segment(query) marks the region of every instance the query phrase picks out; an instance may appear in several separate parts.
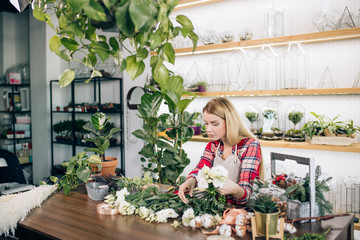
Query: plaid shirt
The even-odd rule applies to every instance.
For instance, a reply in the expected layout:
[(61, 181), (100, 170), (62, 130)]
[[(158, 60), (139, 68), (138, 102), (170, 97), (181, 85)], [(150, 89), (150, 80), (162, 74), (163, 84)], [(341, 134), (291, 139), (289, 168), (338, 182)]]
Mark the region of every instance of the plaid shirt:
[[(234, 199), (230, 196), (227, 196), (227, 199), (230, 204), (244, 204), (248, 201), (251, 196), (253, 189), (253, 185), (251, 181), (259, 177), (259, 166), (262, 158), (260, 144), (257, 140), (250, 138), (243, 138), (237, 145), (237, 155), (241, 162), (241, 165), (239, 181), (239, 185), (245, 192), (244, 196), (240, 199)], [(200, 169), (205, 166), (212, 167), (214, 161), (217, 148), (220, 143), (219, 150), (221, 157), (224, 147), (222, 141), (210, 141), (207, 145), (203, 154), (199, 162), (194, 170), (189, 174), (188, 178), (192, 177), (196, 179), (197, 174)]]

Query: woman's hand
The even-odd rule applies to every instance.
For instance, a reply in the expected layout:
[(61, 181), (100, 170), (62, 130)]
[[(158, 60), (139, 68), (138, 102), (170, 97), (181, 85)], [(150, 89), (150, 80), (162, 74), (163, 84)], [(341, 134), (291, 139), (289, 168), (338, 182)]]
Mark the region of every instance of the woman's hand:
[(231, 195), (236, 199), (240, 199), (244, 194), (245, 193), (243, 189), (237, 184), (231, 180), (229, 179), (227, 179), (224, 184), (222, 188), (218, 190), (221, 195)]
[(179, 189), (178, 194), (180, 198), (184, 203), (188, 203), (188, 199), (185, 196), (185, 192), (189, 192), (189, 195), (192, 196), (194, 188), (195, 188), (196, 182), (195, 178), (188, 178), (184, 183), (180, 185)]

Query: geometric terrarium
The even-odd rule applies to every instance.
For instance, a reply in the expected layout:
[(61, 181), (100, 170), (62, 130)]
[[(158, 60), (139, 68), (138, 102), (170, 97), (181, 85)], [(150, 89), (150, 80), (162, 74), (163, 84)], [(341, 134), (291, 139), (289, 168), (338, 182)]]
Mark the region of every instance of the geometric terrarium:
[(301, 130), (303, 126), (305, 123), (305, 110), (303, 106), (299, 104), (294, 104), (286, 107), (285, 112), (284, 121), (285, 119), (285, 141), (299, 142), (304, 141), (305, 141), (305, 135), (303, 131)]
[(247, 106), (245, 110), (245, 118), (247, 119), (246, 122), (251, 132), (258, 137), (260, 136), (259, 127), (260, 121), (260, 113), (259, 108), (257, 105), (251, 104)]
[(279, 56), (271, 46), (267, 45), (263, 46), (256, 52), (254, 60), (254, 84), (255, 90), (276, 90), (280, 88), (280, 83), (279, 79), (280, 75), (280, 60)]
[(282, 125), (282, 117), (280, 105), (281, 107), (280, 101), (270, 100), (262, 107), (261, 112), (262, 127), (261, 132), (261, 138), (265, 140), (281, 140), (283, 136)]

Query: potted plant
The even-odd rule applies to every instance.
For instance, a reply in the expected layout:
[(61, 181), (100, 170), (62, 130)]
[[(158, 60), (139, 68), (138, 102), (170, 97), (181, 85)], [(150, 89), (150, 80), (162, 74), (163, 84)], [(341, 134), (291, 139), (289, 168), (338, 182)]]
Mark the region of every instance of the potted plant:
[(261, 134), (261, 138), (265, 140), (278, 140), (282, 139), (283, 133), (279, 128), (273, 127), (275, 120), (277, 120), (277, 112), (275, 109), (269, 108), (265, 108), (262, 113), (263, 119), (264, 124), (263, 125)]
[(246, 113), (245, 111), (245, 116), (251, 124), (250, 131), (251, 129), (251, 132), (255, 134), (257, 131), (254, 126), (254, 122), (258, 120), (259, 114), (258, 112), (254, 111), (247, 111)]
[(305, 136), (304, 132), (300, 129), (296, 129), (296, 125), (300, 123), (304, 116), (303, 112), (294, 110), (290, 112), (289, 112), (287, 116), (288, 120), (292, 121), (293, 127), (286, 131), (285, 137), (285, 141), (294, 141), (298, 142), (301, 141), (305, 141)]
[(57, 142), (63, 142), (67, 143), (72, 141), (71, 130), (72, 132), (72, 121), (68, 120), (64, 120), (58, 122), (53, 125), (54, 132), (58, 134), (55, 138)]
[(100, 155), (100, 157), (102, 164), (102, 169), (101, 174), (105, 176), (108, 175), (114, 175), (118, 159), (113, 157), (105, 157), (105, 151), (109, 148), (110, 144), (110, 140), (115, 133), (122, 131), (118, 128), (112, 128), (108, 130), (106, 127), (110, 118), (105, 114), (101, 112), (97, 112), (92, 115), (91, 120), (85, 124), (83, 128), (91, 133), (90, 137), (85, 139), (85, 141), (94, 143), (96, 147), (90, 147), (85, 149), (86, 152), (94, 152)]
[[(280, 211), (278, 208), (277, 204), (278, 203), (273, 200), (271, 195), (265, 194), (258, 194), (255, 199), (254, 203), (253, 208), (255, 212), (255, 217), (257, 233), (262, 236), (271, 236), (277, 234), (277, 231), (278, 219)], [(268, 224), (268, 227), (265, 226)]]
[[(154, 79), (158, 83), (168, 81), (170, 76), (165, 61), (174, 64), (175, 52), (171, 42), (179, 34), (192, 40), (195, 50), (198, 39), (191, 21), (184, 15), (176, 15), (177, 27), (170, 19), (170, 15), (179, 1), (175, 0), (167, 1), (147, 1), (119, 0), (109, 1), (95, 0), (91, 1), (87, 0), (83, 1), (53, 0), (49, 5), (47, 0), (41, 0), (33, 2), (33, 16), (40, 21), (45, 21), (57, 33), (49, 41), (49, 48), (61, 58), (69, 63), (69, 68), (62, 73), (59, 80), (60, 87), (65, 87), (75, 79), (75, 73), (70, 67), (70, 61), (76, 61), (82, 63), (91, 70), (91, 78), (103, 75), (95, 66), (99, 59), (104, 63), (110, 56), (119, 67), (121, 71), (126, 70), (129, 76), (134, 79), (141, 75), (145, 69), (145, 60), (151, 51), (157, 54), (151, 56), (150, 65)], [(99, 32), (106, 31), (109, 27), (115, 29), (118, 34), (108, 38)], [(123, 44), (125, 40), (130, 40), (133, 51)], [(129, 52), (129, 56), (125, 58), (123, 51)]]
[(58, 188), (63, 190), (65, 195), (68, 195), (70, 191), (78, 186), (82, 182), (87, 183), (90, 175), (91, 175), (91, 170), (90, 165), (92, 164), (96, 165), (101, 170), (101, 158), (97, 155), (92, 155), (88, 157), (85, 152), (81, 152), (71, 158), (69, 161), (63, 162), (62, 165), (65, 169), (65, 173), (59, 180), (57, 177), (51, 176), (50, 178), (52, 182), (57, 183)]

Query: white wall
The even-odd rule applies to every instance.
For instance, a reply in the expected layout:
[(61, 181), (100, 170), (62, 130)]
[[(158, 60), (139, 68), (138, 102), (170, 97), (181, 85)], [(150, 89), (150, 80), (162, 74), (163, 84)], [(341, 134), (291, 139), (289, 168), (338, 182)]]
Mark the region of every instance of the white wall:
[[(251, 28), (254, 34), (253, 39), (263, 38), (265, 33), (265, 15), (271, 3), (278, 3), (284, 8), (285, 30), (285, 35), (290, 35), (315, 32), (312, 18), (324, 5), (341, 13), (346, 5), (352, 13), (358, 11), (360, 2), (355, 0), (337, 1), (322, 1), (318, 0), (294, 1), (281, 0), (277, 1), (259, 0), (228, 0), (226, 1), (185, 9), (174, 12), (173, 17), (179, 14), (184, 14), (192, 20), (195, 26), (202, 31), (209, 30), (214, 30), (220, 33), (230, 29), (235, 34), (235, 41), (239, 41), (238, 35), (246, 28)], [(353, 39), (307, 44), (303, 44), (308, 57), (309, 71), (309, 77), (308, 88), (316, 88), (327, 66), (328, 66), (337, 87), (352, 87), (356, 77), (360, 70), (360, 39)], [(255, 104), (260, 107), (270, 100), (279, 100), (284, 110), (288, 105), (298, 103), (305, 107), (306, 114), (306, 120), (312, 119), (311, 111), (331, 117), (341, 114), (341, 120), (353, 119), (356, 125), (360, 125), (360, 95), (331, 95), (327, 96), (288, 96), (258, 97), (229, 97), (242, 117), (244, 111), (248, 104)], [(321, 165), (323, 172), (333, 176), (340, 181), (346, 176), (358, 176), (360, 153), (352, 153), (267, 147), (263, 147), (263, 153), (267, 176), (270, 176), (270, 152), (276, 152), (315, 158), (316, 165)], [(174, 69), (184, 76), (195, 63), (202, 69), (205, 75), (209, 76), (207, 72), (209, 60), (215, 57), (227, 58), (231, 53), (223, 53), (198, 55), (177, 57)], [(185, 176), (196, 165), (207, 143), (191, 142), (183, 145), (191, 160), (191, 164), (184, 171)], [(210, 98), (197, 98), (189, 107), (188, 111), (200, 111)], [(280, 53), (286, 47), (274, 47)], [(258, 50), (248, 50), (252, 55)], [(283, 169), (289, 172), (293, 169)]]

